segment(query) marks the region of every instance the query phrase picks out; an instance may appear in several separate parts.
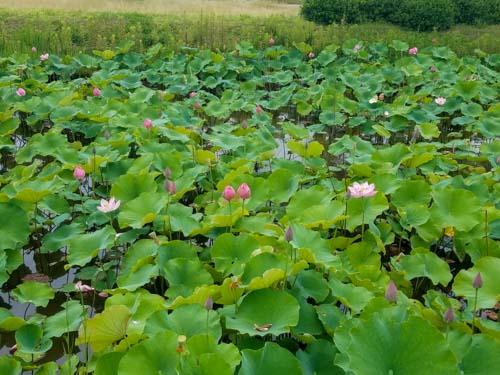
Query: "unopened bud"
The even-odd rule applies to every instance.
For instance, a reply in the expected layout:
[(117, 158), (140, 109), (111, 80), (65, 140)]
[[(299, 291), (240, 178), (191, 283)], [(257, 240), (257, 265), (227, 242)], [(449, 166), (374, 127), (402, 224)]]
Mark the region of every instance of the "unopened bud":
[(209, 296), (206, 300), (204, 304), (205, 309), (208, 310), (212, 310), (213, 308), (213, 300), (211, 296)]
[(290, 242), (293, 238), (293, 232), (291, 227), (289, 225), (285, 232), (284, 237), (287, 242)]
[(474, 279), (472, 284), (475, 289), (478, 289), (482, 287), (483, 285), (483, 281), (480, 272), (478, 272)]
[(452, 308), (450, 306), (446, 311), (444, 315), (444, 319), (446, 323), (452, 323), (454, 320), (454, 313)]
[(398, 292), (397, 288), (393, 280), (391, 280), (385, 292), (385, 299), (390, 302), (397, 302)]

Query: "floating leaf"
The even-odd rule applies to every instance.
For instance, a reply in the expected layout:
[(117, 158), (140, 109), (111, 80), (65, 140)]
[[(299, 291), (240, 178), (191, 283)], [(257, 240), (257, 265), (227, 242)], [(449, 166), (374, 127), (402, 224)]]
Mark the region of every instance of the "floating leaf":
[(300, 364), (296, 357), (287, 350), (274, 343), (266, 342), (263, 348), (258, 350), (254, 350), (246, 349), (242, 350), (242, 364), (238, 375), (272, 374), (279, 373), (285, 373), (291, 375), (302, 375)]
[(41, 306), (46, 307), (50, 300), (54, 298), (55, 294), (53, 289), (47, 284), (34, 281), (26, 281), (21, 284), (15, 289), (12, 292), (13, 297), (17, 299), (21, 303), (32, 303), (36, 306)]

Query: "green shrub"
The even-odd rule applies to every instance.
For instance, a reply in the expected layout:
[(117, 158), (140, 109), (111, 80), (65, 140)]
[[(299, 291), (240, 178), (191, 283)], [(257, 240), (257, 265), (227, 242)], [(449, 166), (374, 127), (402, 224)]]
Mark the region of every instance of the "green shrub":
[(465, 24), (500, 24), (500, 0), (455, 0), (456, 16), (456, 23)]
[(352, 24), (365, 22), (370, 19), (365, 10), (367, 4), (372, 0), (305, 0), (301, 9), (301, 14), (306, 20), (325, 25), (336, 23), (343, 23)]
[(398, 25), (418, 31), (446, 30), (455, 24), (455, 5), (453, 0), (399, 0), (396, 12), (392, 15), (389, 21)]

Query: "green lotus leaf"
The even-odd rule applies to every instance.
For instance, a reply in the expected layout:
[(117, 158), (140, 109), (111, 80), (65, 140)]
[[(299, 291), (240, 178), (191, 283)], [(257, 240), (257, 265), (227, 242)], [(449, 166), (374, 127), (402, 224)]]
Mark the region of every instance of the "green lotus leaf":
[(170, 330), (175, 332), (179, 335), (184, 335), (189, 338), (196, 335), (210, 335), (214, 340), (218, 341), (222, 335), (222, 331), (219, 314), (213, 310), (208, 310), (199, 304), (193, 304), (189, 305), (182, 305), (169, 314), (164, 311), (157, 311), (146, 321), (145, 333), (151, 335), (166, 330)]
[(82, 224), (73, 222), (73, 223), (66, 225), (62, 225), (54, 231), (47, 234), (43, 237), (42, 241), (42, 245), (40, 250), (44, 253), (50, 253), (55, 252), (60, 249), (66, 246), (71, 238), (78, 235), (82, 234), (84, 231), (84, 227)]
[(318, 303), (322, 302), (328, 295), (330, 291), (327, 281), (323, 277), (321, 273), (315, 270), (303, 270), (298, 274), (293, 287), (292, 291), (295, 295), (299, 295), (305, 298), (311, 297)]
[(336, 364), (348, 372), (367, 375), (392, 374), (421, 374), (421, 366), (425, 362), (427, 372), (435, 374), (460, 374), (456, 359), (446, 343), (444, 335), (426, 321), (418, 317), (410, 317), (407, 321), (399, 322), (389, 320), (380, 314), (375, 313), (366, 320), (360, 320), (357, 325), (346, 331), (339, 331), (334, 338), (335, 342), (343, 340), (348, 346), (341, 346), (342, 359), (336, 356)]
[(277, 204), (283, 203), (288, 201), (294, 194), (297, 190), (299, 185), (300, 180), (300, 176), (290, 171), (283, 168), (280, 168), (273, 171), (269, 176), (266, 181), (268, 186), (269, 192), (269, 198), (273, 202)]
[(159, 268), (161, 273), (169, 283), (169, 287), (165, 295), (174, 300), (178, 296), (188, 297), (193, 292), (196, 287), (204, 285), (210, 285), (213, 283), (213, 279), (209, 272), (205, 269), (199, 259), (196, 258), (192, 259), (176, 258), (166, 262), (166, 263)]
[(13, 290), (12, 293), (13, 297), (17, 299), (21, 303), (32, 303), (36, 306), (41, 306), (46, 307), (50, 300), (54, 298), (55, 294), (53, 289), (47, 284), (34, 281), (25, 281)]
[(343, 375), (344, 371), (334, 364), (334, 359), (337, 352), (338, 352), (332, 342), (322, 339), (318, 339), (308, 344), (304, 351), (301, 349), (297, 351), (296, 355), (300, 362), (302, 369), (304, 375)]
[(20, 363), (13, 358), (4, 355), (0, 357), (0, 373), (4, 375), (20, 375), (22, 372), (22, 368), (21, 363)]
[(118, 370), (120, 361), (127, 352), (111, 352), (103, 355), (97, 361), (95, 370), (94, 375), (118, 375)]
[(331, 289), (332, 295), (340, 300), (343, 304), (351, 309), (355, 312), (358, 313), (363, 310), (363, 309), (374, 296), (372, 292), (363, 287), (359, 287), (352, 284), (345, 284), (333, 277), (327, 282)]
[(255, 278), (261, 277), (268, 271), (274, 271), (281, 270), (282, 272), (277, 274), (284, 278), (284, 271), (287, 267), (287, 259), (285, 256), (272, 253), (268, 252), (263, 252), (259, 254), (254, 256), (253, 256), (246, 262), (243, 274), (241, 277), (242, 286), (247, 286), (253, 282)]
[(398, 143), (393, 146), (375, 151), (372, 155), (372, 160), (379, 162), (386, 162), (391, 163), (394, 167), (398, 167), (403, 161), (411, 157), (411, 152), (409, 148), (401, 143)]
[(322, 238), (319, 232), (309, 229), (304, 226), (293, 223), (290, 225), (293, 233), (293, 238), (291, 242), (294, 247), (300, 250), (304, 249), (310, 252), (312, 256), (310, 263), (322, 264), (327, 265), (332, 265), (338, 263), (338, 258), (334, 255), (332, 250), (328, 241)]
[(419, 277), (426, 277), (430, 279), (434, 285), (440, 284), (445, 286), (452, 280), (452, 275), (448, 264), (434, 253), (423, 249), (414, 249), (411, 254), (403, 257), (399, 260), (398, 269), (405, 273), (405, 279), (410, 280)]
[[(453, 290), (456, 294), (456, 295), (465, 297), (468, 301), (469, 308), (472, 309), (477, 304), (477, 309), (492, 308), (500, 299), (500, 291), (499, 287), (500, 283), (500, 274), (498, 270), (500, 266), (500, 259), (492, 257), (484, 257), (479, 259), (473, 267), (467, 270), (463, 269), (456, 275), (453, 285)], [(473, 280), (480, 271), (483, 282), (483, 286), (479, 289), (477, 289), (477, 302), (476, 299), (476, 290), (473, 286)]]
[(120, 208), (120, 212), (118, 215), (118, 220), (121, 228), (131, 227), (134, 228), (141, 228), (147, 224), (153, 222), (161, 210), (165, 207), (167, 200), (166, 194), (149, 192), (142, 193), (136, 198), (126, 203)]
[(246, 262), (250, 259), (252, 252), (260, 247), (258, 241), (251, 235), (243, 233), (238, 237), (230, 233), (226, 233), (219, 236), (215, 241), (211, 250), (211, 256), (215, 263), (215, 267), (217, 271), (227, 275), (231, 274), (238, 275), (242, 274)]
[(433, 190), (432, 195), (434, 201), (431, 210), (431, 220), (441, 228), (452, 227), (460, 231), (468, 231), (481, 222), (483, 210), (479, 201), (471, 191), (460, 189), (447, 188), (442, 190)]
[(416, 126), (416, 129), (418, 129), (421, 135), (424, 139), (427, 139), (438, 138), (441, 133), (437, 125), (433, 123), (428, 122), (424, 122)]
[(35, 374), (36, 375), (57, 375), (58, 373), (59, 368), (56, 362), (48, 362), (39, 367)]
[(234, 374), (234, 370), (241, 363), (241, 356), (237, 348), (234, 344), (218, 344), (212, 336), (200, 335), (196, 335), (189, 338), (187, 342), (187, 346), (190, 356), (188, 364), (196, 373), (216, 375), (220, 373)]
[(79, 330), (78, 337), (76, 341), (77, 346), (78, 345), (88, 342), (94, 351), (99, 352), (107, 348), (112, 344), (120, 340), (125, 337), (131, 314), (130, 310), (126, 307), (122, 305), (113, 305), (103, 311), (92, 318), (83, 321), (83, 323)]
[(31, 162), (32, 158), (38, 155), (55, 157), (60, 162), (67, 165), (77, 165), (79, 161), (78, 153), (72, 147), (68, 147), (67, 137), (55, 131), (51, 131), (43, 135), (39, 133), (32, 136), (29, 141), (27, 147), (22, 148), (16, 155), (16, 161), (19, 163)]
[(466, 100), (468, 101), (475, 97), (479, 94), (480, 86), (481, 88), (481, 83), (477, 81), (470, 80), (468, 81), (460, 81), (456, 83), (455, 88), (456, 93)]
[(373, 196), (365, 198), (349, 198), (347, 201), (347, 216), (346, 227), (349, 231), (353, 231), (357, 227), (363, 224), (370, 224), (389, 207), (387, 200), (387, 198), (380, 192)]
[(49, 339), (43, 336), (43, 329), (37, 325), (31, 324), (26, 324), (18, 329), (15, 334), (17, 349), (22, 352), (29, 354), (35, 354), (44, 353), (48, 351), (52, 346), (52, 341)]
[(44, 335), (49, 338), (62, 336), (65, 333), (76, 331), (80, 325), (84, 317), (84, 309), (79, 301), (71, 300), (61, 305), (64, 309), (57, 313), (48, 317), (45, 322), (44, 329)]
[(468, 347), (466, 353), (463, 358), (460, 366), (464, 375), (480, 375), (485, 373), (485, 371), (492, 374), (500, 372), (500, 358), (497, 354), (500, 350), (500, 340), (492, 338), (494, 337), (481, 334), (472, 336), (472, 341)]
[(2, 239), (0, 242), (0, 250), (20, 248), (26, 244), (30, 233), (29, 222), (26, 212), (21, 208), (11, 203), (0, 202), (0, 236)]
[(284, 333), (289, 332), (290, 328), (296, 325), (299, 319), (299, 304), (295, 298), (289, 294), (285, 292), (268, 289), (261, 289), (252, 292), (244, 297), (236, 313), (236, 317), (228, 317), (226, 321), (227, 328), (235, 330), (243, 334), (248, 334), (251, 336), (264, 336), (268, 334), (278, 335)]
[(118, 367), (117, 375), (157, 374), (170, 375), (178, 375), (176, 368), (179, 362), (179, 354), (176, 349), (178, 345), (177, 334), (169, 330), (160, 332), (153, 337), (135, 346), (128, 350), (120, 361)]
[(399, 185), (398, 189), (391, 196), (391, 202), (398, 207), (404, 207), (413, 204), (417, 203), (428, 206), (430, 202), (431, 198), (431, 189), (428, 183), (422, 180), (403, 180)]
[(144, 172), (136, 174), (129, 171), (128, 173), (121, 176), (114, 182), (110, 192), (110, 196), (114, 196), (116, 200), (121, 200), (123, 204), (138, 197), (143, 193), (150, 192), (152, 193), (157, 191), (157, 185), (154, 179), (154, 174)]
[(158, 274), (158, 267), (155, 261), (155, 257), (157, 252), (158, 247), (153, 240), (140, 240), (130, 247), (123, 258), (121, 268), (117, 280), (117, 285), (121, 288), (125, 289), (129, 291), (133, 291), (147, 283), (155, 276)]
[(299, 310), (299, 321), (297, 325), (292, 328), (292, 333), (296, 335), (305, 335), (306, 337), (317, 336), (324, 334), (325, 332), (322, 322), (318, 319), (317, 311), (314, 306), (309, 303), (304, 297), (299, 296), (297, 299), (299, 302), (300, 309)]
[(173, 231), (181, 231), (185, 236), (189, 236), (193, 232), (201, 227), (199, 221), (202, 215), (198, 214), (193, 214), (193, 209), (178, 203), (172, 203), (174, 204), (169, 204), (167, 212), (169, 216), (169, 223)]
[(68, 240), (67, 244), (69, 248), (68, 261), (67, 267), (78, 266), (83, 266), (90, 262), (98, 254), (99, 250), (110, 247), (114, 242), (116, 233), (112, 227), (108, 225), (108, 226), (90, 233), (81, 234), (74, 236)]
[(274, 374), (279, 373), (285, 373), (291, 375), (299, 375), (303, 374), (301, 368), (300, 363), (294, 355), (289, 351), (272, 342), (266, 342), (263, 348), (258, 350), (246, 349), (242, 350), (242, 365), (237, 375)]

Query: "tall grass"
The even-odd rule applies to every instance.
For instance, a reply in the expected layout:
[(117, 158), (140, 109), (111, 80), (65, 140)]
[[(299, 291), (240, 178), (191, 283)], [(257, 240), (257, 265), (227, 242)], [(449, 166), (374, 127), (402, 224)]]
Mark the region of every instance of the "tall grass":
[(458, 55), (472, 54), (476, 48), (489, 53), (499, 53), (500, 49), (496, 36), (500, 34), (500, 25), (483, 27), (457, 26), (446, 32), (419, 33), (403, 30), (399, 27), (383, 24), (343, 25), (317, 26), (313, 23), (305, 21), (298, 16), (284, 16), (278, 15), (265, 17), (243, 16), (225, 16), (204, 12), (186, 15), (153, 15), (134, 13), (103, 13), (44, 11), (0, 10), (0, 54), (5, 55), (16, 52), (29, 52), (32, 46), (36, 46), (40, 52), (63, 54), (74, 54), (82, 51), (87, 52), (97, 49), (107, 49), (112, 48), (124, 40), (135, 40), (135, 50), (141, 51), (157, 43), (161, 43), (173, 50), (186, 46), (224, 50), (231, 49), (240, 41), (247, 40), (259, 47), (264, 47), (271, 36), (279, 43), (288, 46), (298, 42), (307, 42), (316, 51), (330, 44), (342, 44), (345, 40), (354, 38), (368, 42), (402, 40), (419, 47), (429, 46), (434, 37), (439, 45), (449, 45)]

